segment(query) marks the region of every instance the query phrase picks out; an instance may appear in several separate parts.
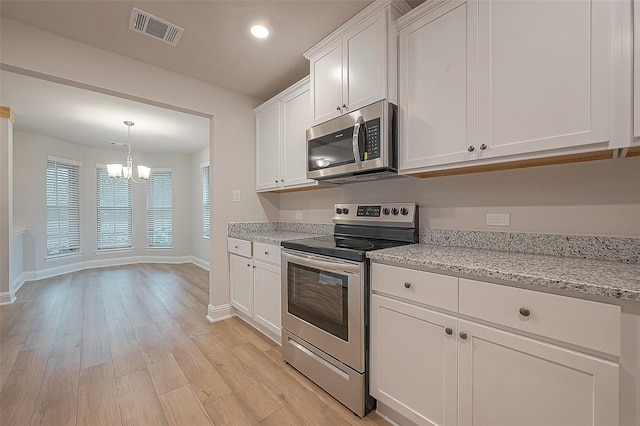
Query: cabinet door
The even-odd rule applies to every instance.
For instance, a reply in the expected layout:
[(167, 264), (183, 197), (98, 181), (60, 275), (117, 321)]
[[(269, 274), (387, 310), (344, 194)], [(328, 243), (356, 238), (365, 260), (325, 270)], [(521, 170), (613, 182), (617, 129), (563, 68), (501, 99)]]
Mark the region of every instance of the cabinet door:
[(263, 110), (256, 114), (256, 191), (275, 189), (281, 187), (280, 140), (280, 102), (275, 102)]
[(311, 127), (311, 102), (309, 85), (305, 84), (303, 87), (289, 94), (282, 99), (283, 131), (283, 187), (302, 186), (308, 184), (315, 184), (315, 181), (306, 178), (307, 161), (306, 156), (306, 130)]
[(259, 261), (254, 261), (254, 320), (278, 336), (281, 336), (281, 279), (280, 268), (274, 265), (267, 264)]
[(613, 425), (618, 424), (619, 398), (619, 368), (616, 364), (541, 342), (467, 321), (459, 320), (458, 330), (467, 334), (467, 339), (458, 339), (459, 423), (470, 426), (475, 425)]
[(249, 317), (253, 317), (253, 299), (254, 295), (253, 288), (253, 263), (252, 259), (242, 257), (234, 254), (230, 254), (230, 276), (231, 298), (231, 305)]
[[(456, 375), (457, 366), (455, 325), (457, 320), (453, 317), (373, 294), (372, 298), (371, 321), (371, 361), (370, 394), (419, 425), (456, 425), (457, 380)], [(444, 332), (447, 327), (451, 328), (451, 335)]]
[(342, 97), (343, 72), (342, 65), (342, 44), (341, 40), (337, 40), (316, 54), (314, 57), (310, 59), (310, 72), (312, 108), (313, 120), (314, 124), (318, 124), (338, 116), (342, 113), (341, 105), (343, 104)]
[(406, 171), (411, 169), (477, 159), (477, 89), (476, 38), (477, 2), (452, 1), (423, 16), (400, 31), (400, 95), (400, 171)]
[(611, 47), (612, 41), (611, 9), (614, 2), (594, 0), (572, 1), (546, 1), (528, 0), (518, 1), (478, 0), (479, 28), (479, 128), (480, 158), (527, 153), (599, 143), (609, 141)]
[(343, 104), (347, 106), (343, 113), (352, 111), (382, 99), (386, 98), (387, 89), (387, 28), (385, 16), (386, 10), (382, 10), (364, 21), (345, 34), (343, 41)]

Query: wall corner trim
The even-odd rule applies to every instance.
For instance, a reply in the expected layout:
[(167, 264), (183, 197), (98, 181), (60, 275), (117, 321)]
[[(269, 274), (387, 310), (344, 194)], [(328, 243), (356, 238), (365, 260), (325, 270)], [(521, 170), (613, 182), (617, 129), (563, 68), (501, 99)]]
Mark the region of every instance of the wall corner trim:
[(232, 308), (230, 304), (215, 306), (209, 303), (208, 308), (208, 314), (206, 317), (207, 320), (213, 323), (226, 319), (231, 318), (233, 315)]
[(10, 292), (4, 292), (0, 293), (0, 306), (14, 303), (16, 299)]

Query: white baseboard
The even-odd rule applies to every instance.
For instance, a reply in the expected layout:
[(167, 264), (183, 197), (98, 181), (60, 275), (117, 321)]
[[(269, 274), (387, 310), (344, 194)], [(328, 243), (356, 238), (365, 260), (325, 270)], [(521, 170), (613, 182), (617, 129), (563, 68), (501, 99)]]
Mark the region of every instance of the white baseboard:
[(191, 262), (197, 266), (198, 266), (205, 270), (210, 271), (210, 266), (209, 262), (195, 256), (191, 256)]
[(25, 282), (31, 280), (27, 278), (32, 276), (31, 275), (33, 274), (22, 272), (19, 276), (14, 279), (13, 283), (11, 283), (10, 288), (10, 296), (12, 300), (11, 303), (13, 303), (16, 299), (16, 294), (24, 284)]
[(166, 263), (171, 264), (192, 263), (192, 256), (132, 256), (132, 257), (101, 259), (73, 263), (56, 267), (44, 269), (36, 271), (25, 272), (24, 275), (31, 277), (33, 281), (88, 269), (106, 267), (144, 263)]
[(213, 323), (219, 321), (230, 318), (233, 316), (232, 308), (230, 304), (215, 306), (209, 303), (208, 308), (208, 315), (206, 316), (207, 320)]
[(5, 305), (12, 304), (16, 300), (14, 296), (9, 292), (1, 292), (0, 295), (0, 306)]

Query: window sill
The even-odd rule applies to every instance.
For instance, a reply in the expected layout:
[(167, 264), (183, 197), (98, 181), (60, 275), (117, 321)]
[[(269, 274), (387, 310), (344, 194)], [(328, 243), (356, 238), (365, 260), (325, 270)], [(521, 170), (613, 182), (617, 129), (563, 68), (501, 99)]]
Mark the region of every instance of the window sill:
[(120, 253), (133, 252), (134, 248), (133, 247), (129, 247), (129, 248), (106, 249), (101, 249), (95, 250), (95, 254), (98, 255), (104, 255), (109, 254)]
[(173, 251), (173, 247), (158, 247), (148, 246), (144, 248), (147, 251)]
[(210, 236), (202, 236), (203, 240), (210, 240)]
[(47, 262), (51, 262), (60, 261), (62, 260), (74, 258), (81, 257), (83, 253), (81, 252), (72, 252), (74, 253), (70, 253), (51, 255), (46, 257), (45, 260)]

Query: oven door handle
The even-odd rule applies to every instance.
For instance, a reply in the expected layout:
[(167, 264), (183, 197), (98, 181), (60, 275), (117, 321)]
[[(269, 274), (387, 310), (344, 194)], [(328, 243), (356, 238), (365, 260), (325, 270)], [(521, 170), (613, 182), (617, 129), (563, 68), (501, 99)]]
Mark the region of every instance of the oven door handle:
[(283, 251), (281, 255), (282, 259), (302, 265), (312, 267), (326, 271), (344, 272), (358, 274), (361, 268), (360, 265), (355, 264), (343, 263), (338, 260), (334, 262), (326, 261), (309, 256), (294, 255)]

